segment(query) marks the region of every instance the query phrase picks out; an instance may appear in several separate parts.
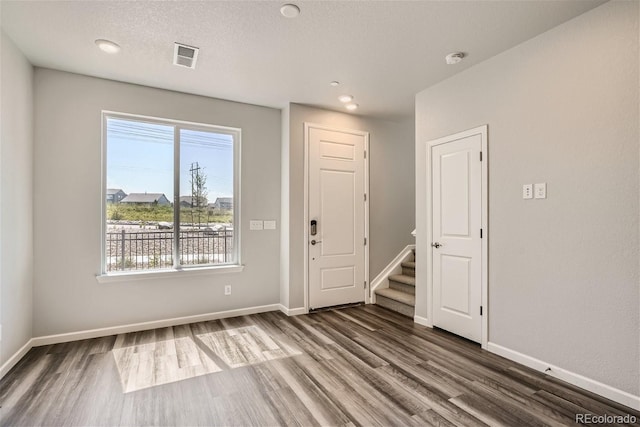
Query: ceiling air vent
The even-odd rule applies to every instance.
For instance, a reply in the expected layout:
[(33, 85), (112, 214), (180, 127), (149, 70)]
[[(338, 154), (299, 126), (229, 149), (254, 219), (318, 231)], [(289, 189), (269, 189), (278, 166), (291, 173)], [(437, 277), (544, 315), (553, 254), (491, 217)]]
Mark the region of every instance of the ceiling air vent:
[(196, 61), (198, 56), (199, 48), (181, 44), (176, 42), (174, 50), (174, 59), (173, 63), (176, 65), (190, 68), (195, 69)]

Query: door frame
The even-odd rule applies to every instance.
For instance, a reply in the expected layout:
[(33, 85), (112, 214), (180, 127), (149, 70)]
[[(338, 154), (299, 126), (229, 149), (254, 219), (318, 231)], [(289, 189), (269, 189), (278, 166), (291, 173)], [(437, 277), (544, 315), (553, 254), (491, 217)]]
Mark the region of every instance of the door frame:
[(364, 148), (365, 152), (364, 163), (364, 189), (367, 197), (364, 203), (364, 233), (367, 243), (364, 248), (364, 274), (366, 285), (363, 290), (365, 304), (369, 304), (370, 300), (368, 291), (371, 285), (369, 278), (369, 248), (370, 244), (369, 233), (369, 202), (370, 198), (369, 189), (369, 132), (364, 131), (340, 128), (312, 123), (308, 122), (304, 122), (304, 200), (303, 199), (304, 209), (303, 228), (302, 230), (304, 238), (304, 252), (303, 256), (304, 264), (303, 268), (304, 272), (303, 284), (304, 288), (304, 303), (305, 311), (309, 312), (309, 235), (308, 231), (309, 221), (309, 167), (310, 163), (309, 148), (310, 139), (309, 136), (311, 129), (315, 129), (333, 131), (352, 134), (364, 137)]
[(481, 136), (481, 150), (482, 154), (481, 171), (481, 225), (483, 232), (481, 248), (481, 302), (483, 309), (483, 313), (481, 321), (482, 331), (481, 345), (483, 349), (487, 349), (489, 335), (488, 324), (489, 313), (488, 294), (488, 244), (489, 238), (488, 201), (488, 124), (425, 142), (427, 159), (426, 168), (426, 188), (429, 194), (426, 198), (427, 236), (424, 247), (426, 251), (426, 264), (427, 268), (426, 287), (428, 301), (427, 306), (427, 326), (433, 327), (434, 300), (433, 295), (433, 268), (432, 263), (433, 249), (431, 245), (433, 238), (432, 228), (433, 224), (432, 209), (433, 204), (432, 195), (432, 149), (436, 146), (478, 134)]

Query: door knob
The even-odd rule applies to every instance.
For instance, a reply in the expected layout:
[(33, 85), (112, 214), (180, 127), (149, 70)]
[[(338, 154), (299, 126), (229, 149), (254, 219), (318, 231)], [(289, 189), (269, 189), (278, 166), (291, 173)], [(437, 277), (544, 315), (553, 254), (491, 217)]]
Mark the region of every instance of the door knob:
[(434, 243), (432, 243), (431, 246), (435, 248), (438, 248), (442, 246), (440, 243), (436, 242)]
[(311, 245), (316, 245), (317, 243), (321, 243), (321, 241), (311, 240)]

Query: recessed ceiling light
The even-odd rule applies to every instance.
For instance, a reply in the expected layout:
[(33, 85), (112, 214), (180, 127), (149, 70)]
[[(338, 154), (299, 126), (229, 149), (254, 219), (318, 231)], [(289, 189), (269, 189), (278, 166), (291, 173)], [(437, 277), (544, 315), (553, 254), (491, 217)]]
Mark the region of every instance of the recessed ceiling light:
[(95, 39), (95, 44), (103, 51), (107, 53), (112, 54), (118, 53), (121, 49), (119, 45), (109, 40), (103, 39), (97, 39), (96, 41)]
[(294, 18), (298, 16), (300, 12), (300, 8), (294, 4), (283, 4), (285, 5), (281, 6), (280, 11), (283, 16), (287, 18)]
[(331, 81), (330, 84), (330, 86), (335, 87), (340, 85), (340, 82), (336, 81)]
[(353, 96), (349, 95), (342, 95), (338, 97), (338, 98), (340, 102), (345, 103), (351, 102), (354, 98)]
[(465, 56), (466, 55), (462, 52), (455, 52), (448, 54), (445, 58), (445, 60), (446, 64), (451, 65), (459, 63)]
[(352, 111), (357, 109), (359, 105), (354, 103), (350, 103), (352, 104), (348, 104), (345, 106), (348, 110)]

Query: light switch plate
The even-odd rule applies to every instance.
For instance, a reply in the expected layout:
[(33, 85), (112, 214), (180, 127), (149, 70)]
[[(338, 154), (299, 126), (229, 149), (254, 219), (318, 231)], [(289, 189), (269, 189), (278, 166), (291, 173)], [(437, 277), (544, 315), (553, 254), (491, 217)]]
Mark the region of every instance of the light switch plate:
[(263, 230), (263, 221), (261, 220), (250, 220), (250, 230)]
[(532, 199), (533, 197), (533, 185), (531, 184), (524, 184), (522, 188), (522, 198), (525, 199)]
[(534, 186), (534, 194), (536, 199), (545, 199), (546, 197), (546, 183), (536, 183)]
[(265, 220), (264, 223), (264, 229), (267, 230), (275, 230), (276, 228), (276, 220)]

